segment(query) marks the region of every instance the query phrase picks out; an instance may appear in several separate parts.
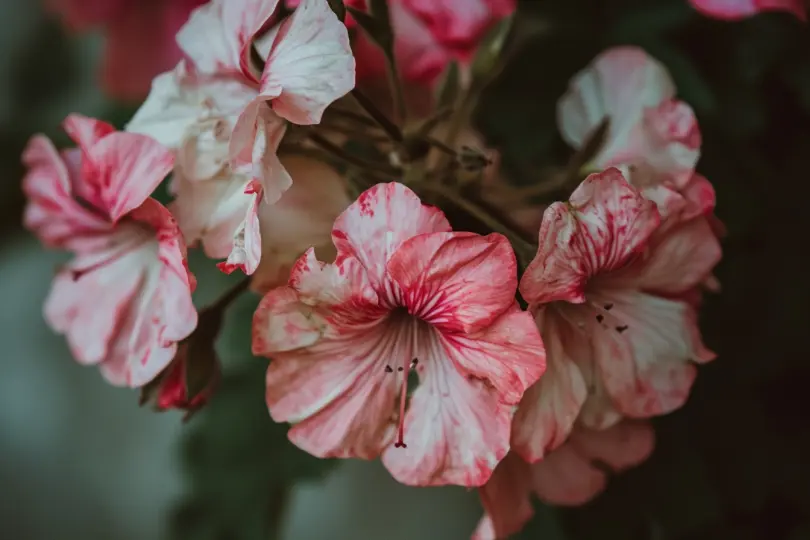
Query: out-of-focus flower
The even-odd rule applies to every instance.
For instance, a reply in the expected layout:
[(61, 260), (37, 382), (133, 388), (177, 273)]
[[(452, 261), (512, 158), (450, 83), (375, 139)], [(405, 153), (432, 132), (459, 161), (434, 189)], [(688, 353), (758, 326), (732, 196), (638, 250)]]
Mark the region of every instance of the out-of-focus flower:
[[(450, 61), (469, 62), (485, 32), (497, 21), (515, 12), (516, 0), (392, 0), (389, 6), (391, 21), (395, 36), (395, 53), (400, 70), (404, 79), (424, 83), (432, 83)], [(377, 78), (385, 74), (384, 57), (378, 48), (363, 35), (358, 35), (354, 42), (353, 50), (357, 59), (358, 78)], [(346, 4), (359, 9), (365, 8), (366, 0), (351, 0)]]
[(637, 47), (615, 47), (602, 53), (585, 69), (572, 79), (569, 90), (558, 103), (558, 124), (563, 137), (572, 147), (579, 148), (607, 117), (610, 122), (608, 133), (602, 148), (588, 166), (598, 170), (613, 166), (621, 167), (626, 174), (628, 166), (656, 171), (659, 182), (668, 181), (680, 189), (691, 177), (700, 154), (701, 136), (693, 111), (687, 104), (675, 98), (676, 89), (670, 75), (662, 64)]
[(75, 256), (57, 275), (45, 307), (45, 317), (52, 328), (66, 336), (73, 355), (81, 364), (98, 364), (104, 377), (113, 384), (137, 387), (149, 382), (169, 364), (177, 349), (177, 342), (189, 335), (197, 325), (197, 314), (191, 301), (191, 293), (195, 283), (186, 266), (184, 242), (171, 213), (149, 196), (172, 168), (172, 154), (154, 140), (137, 134), (115, 132), (111, 125), (92, 119), (71, 114), (63, 126), (80, 148), (59, 153), (45, 137), (34, 136), (22, 157), (29, 170), (22, 186), (29, 200), (24, 223), (48, 245), (70, 250)]
[(152, 79), (157, 75), (173, 67), (181, 58), (181, 52), (175, 40), (176, 33), (185, 22), (194, 8), (202, 4), (207, 0), (48, 0), (46, 4), (50, 10), (60, 14), (72, 31), (81, 32), (103, 26), (106, 40), (106, 46), (102, 69), (103, 84), (107, 92), (115, 98), (134, 101), (142, 99), (148, 94)]
[[(545, 213), (539, 236), (539, 251), (521, 279), (520, 293), (537, 311), (539, 324), (548, 349), (548, 373), (536, 388), (526, 393), (516, 416), (512, 436), (512, 448), (527, 461), (536, 461), (563, 441), (575, 418), (590, 428), (603, 429), (617, 423), (621, 417), (644, 418), (669, 412), (684, 404), (695, 375), (694, 362), (706, 362), (715, 356), (702, 345), (694, 307), (685, 297), (709, 275), (721, 256), (719, 244), (708, 223), (693, 211), (672, 212), (662, 224), (655, 204), (632, 187), (613, 167), (602, 173), (591, 175), (575, 190), (567, 203), (553, 203)], [(702, 200), (704, 213), (714, 206), (708, 205)]]
[(732, 21), (743, 19), (767, 11), (786, 11), (792, 13), (802, 21), (807, 21), (807, 6), (805, 0), (690, 0), (691, 5), (699, 12), (710, 17)]
[[(261, 254), (259, 219), (262, 199), (268, 204), (277, 202), (293, 181), (275, 153), (289, 121), (300, 124), (318, 123), (325, 107), (354, 87), (354, 66), (345, 26), (339, 22), (325, 0), (305, 0), (291, 16), (265, 30), (273, 22), (278, 2), (273, 0), (216, 0), (196, 10), (177, 38), (188, 59), (155, 80), (151, 94), (126, 129), (151, 135), (178, 152), (174, 189), (177, 197), (176, 208), (182, 228), (190, 234), (190, 241), (202, 240), (208, 254), (217, 258), (228, 257), (222, 268), (229, 272), (238, 267), (250, 275), (258, 267)], [(254, 46), (265, 66), (257, 66), (252, 58)]]
[(606, 430), (596, 431), (581, 427), (574, 430), (568, 441), (542, 461), (531, 465), (522, 460), (518, 455), (511, 453), (499, 464), (488, 483), (479, 491), (485, 512), (471, 540), (503, 540), (520, 531), (533, 515), (532, 494), (548, 504), (570, 506), (585, 504), (604, 490), (608, 480), (607, 468), (614, 472), (619, 472), (639, 465), (649, 457), (655, 445), (654, 430), (646, 423), (625, 421)]
[[(382, 454), (383, 463), (397, 480), (410, 485), (483, 485), (509, 449), (510, 420), (522, 394), (544, 371), (544, 348), (531, 315), (520, 310), (514, 297), (517, 280), (515, 255), (504, 236), (453, 232), (442, 211), (422, 204), (418, 197), (402, 184), (390, 183), (371, 187), (336, 220), (332, 234), (337, 253), (335, 264), (319, 263), (311, 249), (295, 263), (287, 286), (271, 290), (263, 299), (254, 317), (253, 352), (273, 359), (267, 373), (267, 402), (274, 421), (294, 423), (288, 438), (299, 447), (317, 456), (374, 458)], [(419, 385), (411, 394), (409, 372), (418, 374)]]

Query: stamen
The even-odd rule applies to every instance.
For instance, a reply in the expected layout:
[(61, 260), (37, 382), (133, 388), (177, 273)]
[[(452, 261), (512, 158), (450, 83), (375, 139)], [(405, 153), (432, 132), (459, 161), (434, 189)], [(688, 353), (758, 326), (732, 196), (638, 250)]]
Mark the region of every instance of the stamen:
[[(398, 440), (394, 444), (395, 448), (408, 448), (404, 440), (404, 426), (405, 410), (407, 395), (408, 378), (407, 374), (403, 374), (401, 385), (400, 405), (399, 416)], [(413, 368), (419, 361), (415, 358), (410, 362), (410, 368)], [(397, 371), (404, 371), (404, 367), (400, 367)]]
[(606, 311), (608, 311), (612, 308), (614, 304), (612, 303), (607, 303), (603, 306)]
[(398, 368), (398, 372), (403, 372), (404, 370), (405, 369), (401, 366), (399, 367)]
[(388, 373), (392, 373), (393, 371), (393, 370), (390, 365), (386, 365), (385, 368), (385, 372)]
[(601, 314), (597, 314), (596, 317), (597, 322), (602, 323), (604, 319), (604, 316)]
[(628, 329), (629, 327), (628, 325), (625, 325), (621, 326), (616, 326), (615, 328), (617, 332), (621, 333)]

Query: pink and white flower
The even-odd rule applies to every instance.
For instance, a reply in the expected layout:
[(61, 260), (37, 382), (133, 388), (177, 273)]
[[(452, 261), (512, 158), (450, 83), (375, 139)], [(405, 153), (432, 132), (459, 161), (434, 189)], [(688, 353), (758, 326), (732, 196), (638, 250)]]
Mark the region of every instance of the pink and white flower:
[(149, 195), (172, 169), (172, 154), (154, 140), (141, 135), (116, 132), (112, 126), (93, 119), (72, 115), (65, 120), (64, 128), (80, 148), (59, 153), (45, 136), (35, 136), (26, 148), (23, 159), (29, 170), (22, 186), (29, 200), (24, 223), (48, 245), (69, 250), (75, 257), (57, 274), (45, 307), (45, 318), (54, 330), (66, 336), (73, 355), (81, 364), (97, 364), (105, 378), (112, 384), (139, 387), (150, 381), (166, 367), (175, 355), (177, 344), (194, 330), (198, 318), (190, 297), (195, 283), (186, 266), (184, 242), (171, 213)]
[[(395, 37), (395, 53), (403, 78), (409, 81), (431, 84), (452, 60), (456, 60), (463, 64), (469, 62), (485, 33), (495, 22), (514, 13), (516, 6), (516, 0), (392, 0), (389, 5), (390, 15)], [(361, 34), (355, 38), (354, 49), (357, 58), (359, 78), (375, 78), (385, 75), (384, 58), (376, 46)], [(366, 0), (353, 0), (346, 3), (361, 10), (365, 8)]]
[(603, 467), (608, 467), (614, 472), (620, 472), (639, 465), (649, 457), (653, 450), (655, 442), (654, 432), (650, 424), (625, 421), (606, 430), (598, 431), (580, 427), (573, 432), (567, 442), (542, 461), (531, 465), (522, 460), (518, 455), (511, 453), (499, 464), (488, 483), (479, 491), (485, 512), (471, 540), (503, 540), (520, 531), (533, 516), (532, 495), (536, 496), (545, 503), (563, 506), (577, 506), (587, 503), (606, 488), (608, 475)]
[[(345, 29), (324, 0), (305, 0), (291, 16), (273, 25), (278, 0), (215, 0), (195, 11), (178, 35), (178, 41), (187, 58), (173, 71), (157, 77), (149, 98), (127, 127), (129, 131), (148, 134), (177, 151), (177, 171), (174, 185), (178, 206), (195, 211), (178, 211), (181, 227), (190, 232), (189, 242), (202, 240), (210, 256), (230, 259), (223, 267), (252, 273), (258, 266), (261, 253), (257, 217), (262, 204), (276, 203), (293, 182), (276, 153), (289, 121), (300, 124), (318, 123), (325, 108), (354, 87), (354, 63)], [(251, 57), (254, 49), (265, 62), (261, 69)]]
[(103, 86), (112, 97), (125, 100), (141, 100), (148, 94), (152, 78), (173, 67), (181, 58), (181, 52), (175, 41), (175, 35), (188, 18), (191, 11), (207, 0), (46, 0), (48, 9), (62, 15), (71, 31), (82, 32), (98, 27), (103, 27), (106, 41), (102, 69)]
[(588, 427), (601, 430), (617, 423), (622, 417), (644, 418), (667, 413), (684, 404), (696, 372), (694, 363), (706, 362), (715, 356), (702, 345), (696, 319), (696, 311), (688, 297), (706, 278), (721, 257), (719, 243), (703, 216), (713, 208), (713, 192), (710, 200), (698, 189), (685, 193), (701, 192), (693, 204), (671, 209), (663, 223), (656, 205), (631, 186), (614, 167), (602, 173), (589, 176), (574, 192), (567, 203), (553, 203), (545, 212), (539, 236), (540, 248), (521, 279), (520, 292), (537, 313), (537, 321), (547, 347), (548, 373), (538, 385), (526, 393), (516, 416), (512, 436), (512, 449), (529, 462), (537, 461), (564, 441), (575, 420)]
[(600, 54), (591, 64), (572, 79), (569, 90), (558, 103), (558, 124), (563, 137), (573, 148), (579, 148), (606, 118), (610, 121), (609, 130), (602, 148), (589, 165), (596, 170), (614, 166), (619, 167), (626, 173), (629, 165), (639, 169), (651, 169), (660, 177), (659, 182), (668, 181), (680, 189), (691, 177), (700, 154), (701, 137), (695, 116), (689, 105), (675, 98), (676, 88), (666, 68), (639, 48), (625, 46), (610, 49)]
[[(544, 349), (531, 315), (520, 310), (515, 300), (516, 262), (510, 244), (503, 236), (453, 232), (441, 210), (424, 205), (411, 190), (396, 182), (371, 187), (337, 219), (331, 235), (338, 253), (334, 264), (318, 262), (311, 249), (296, 262), (287, 285), (272, 290), (263, 298), (253, 320), (253, 353), (273, 358), (267, 373), (267, 404), (274, 421), (294, 423), (288, 434), (294, 444), (318, 457), (382, 457), (383, 463), (398, 481), (412, 485), (483, 485), (509, 449), (510, 424), (515, 406), (524, 392), (544, 371)], [(408, 374), (414, 371), (420, 384), (411, 394)]]
[(743, 19), (757, 14), (761, 12), (776, 11), (785, 11), (793, 14), (802, 21), (807, 21), (807, 6), (805, 0), (690, 0), (691, 5), (698, 11), (707, 16), (719, 19), (733, 21)]

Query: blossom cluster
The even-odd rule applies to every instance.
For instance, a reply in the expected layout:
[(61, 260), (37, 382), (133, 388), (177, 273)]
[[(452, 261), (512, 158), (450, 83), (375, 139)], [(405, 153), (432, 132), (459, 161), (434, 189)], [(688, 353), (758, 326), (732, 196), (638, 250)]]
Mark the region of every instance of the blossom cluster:
[[(71, 114), (62, 125), (78, 147), (58, 151), (45, 136), (34, 136), (25, 151), (26, 224), (47, 246), (68, 251), (74, 256), (57, 274), (44, 310), (49, 326), (65, 337), (77, 362), (96, 365), (111, 384), (149, 390), (159, 408), (198, 409), (215, 390), (218, 370), (212, 349), (227, 303), (248, 287), (262, 297), (253, 319), (252, 353), (267, 358), (266, 403), (272, 420), (290, 424), (289, 440), (317, 457), (380, 459), (396, 481), (415, 486), (456, 485), (479, 488), (485, 513), (473, 538), (498, 540), (519, 531), (532, 515), (532, 496), (554, 504), (582, 504), (605, 488), (607, 467), (617, 471), (642, 463), (654, 449), (654, 435), (647, 419), (675, 411), (686, 402), (700, 364), (715, 358), (702, 342), (697, 320), (703, 293), (720, 288), (712, 272), (721, 256), (722, 225), (714, 215), (715, 197), (710, 181), (696, 172), (702, 137), (692, 108), (677, 98), (675, 85), (663, 65), (635, 46), (608, 49), (575, 76), (558, 104), (558, 127), (577, 159), (559, 172), (566, 182), (538, 175), (535, 186), (514, 189), (498, 174), (496, 153), (485, 150), (468, 126), (470, 103), (487, 75), (469, 66), (498, 47), (516, 4), (511, 0), (392, 0), (384, 17), (360, 2), (305, 0), (281, 7), (278, 0), (214, 0), (195, 7), (177, 33), (178, 63), (155, 77), (144, 103), (122, 132), (98, 120)], [(224, 272), (245, 274), (244, 283), (199, 313), (192, 302), (195, 279), (187, 267), (187, 246), (200, 249)], [(428, 113), (406, 116), (402, 80), (428, 87), (458, 67), (455, 112), (432, 102)], [(377, 104), (363, 89), (388, 72), (391, 101)], [(151, 196), (167, 176), (172, 200), (166, 207)], [(548, 183), (567, 192), (566, 201), (543, 198)], [(375, 27), (394, 32), (390, 47), (374, 33)]]

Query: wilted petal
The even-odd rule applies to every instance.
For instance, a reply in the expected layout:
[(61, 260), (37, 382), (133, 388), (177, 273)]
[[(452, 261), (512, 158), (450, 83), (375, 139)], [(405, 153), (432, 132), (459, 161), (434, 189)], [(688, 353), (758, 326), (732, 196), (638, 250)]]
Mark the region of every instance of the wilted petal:
[(622, 267), (632, 257), (644, 249), (651, 234), (659, 226), (659, 216), (654, 203), (645, 198), (629, 185), (617, 169), (609, 169), (602, 173), (589, 175), (574, 192), (567, 203), (554, 203), (545, 212), (539, 236), (539, 249), (537, 255), (527, 268), (520, 283), (520, 293), (531, 305), (561, 300), (574, 303), (584, 302), (584, 287), (592, 276)]
[(377, 185), (366, 191), (336, 219), (332, 233), (332, 237), (338, 252), (338, 260), (349, 256), (356, 257), (367, 269), (372, 283), (377, 285), (383, 282), (388, 261), (391, 256), (405, 240), (420, 234), (438, 232), (449, 232), (452, 228), (440, 209), (425, 205), (413, 191), (398, 182)]
[(292, 184), (291, 177), (281, 163), (276, 152), (286, 130), (286, 123), (280, 118), (261, 100), (256, 100), (246, 107), (239, 117), (231, 135), (229, 151), (233, 170), (259, 182), (263, 189), (265, 201), (270, 204), (275, 203)]
[(576, 360), (580, 360), (583, 337), (572, 332), (567, 327), (567, 323), (559, 319), (559, 315), (552, 311), (540, 311), (537, 319), (547, 350), (547, 368), (542, 377), (524, 395), (513, 420), (511, 440), (512, 450), (530, 463), (544, 458), (547, 453), (559, 446), (567, 439), (587, 395), (585, 381)]
[(326, 0), (303, 0), (292, 15), (282, 23), (267, 59), (261, 81), (260, 95), (265, 99), (272, 100), (272, 108), (279, 116), (299, 125), (318, 124), (327, 106), (350, 91), (355, 85), (355, 62), (351, 50), (347, 29), (336, 17)]
[(258, 266), (261, 256), (261, 242), (260, 227), (258, 215), (258, 206), (261, 202), (261, 189), (252, 183), (245, 189), (245, 194), (251, 197), (251, 201), (247, 208), (247, 211), (242, 222), (234, 232), (232, 249), (226, 261), (216, 265), (224, 272), (229, 274), (238, 269), (248, 275), (252, 274)]

